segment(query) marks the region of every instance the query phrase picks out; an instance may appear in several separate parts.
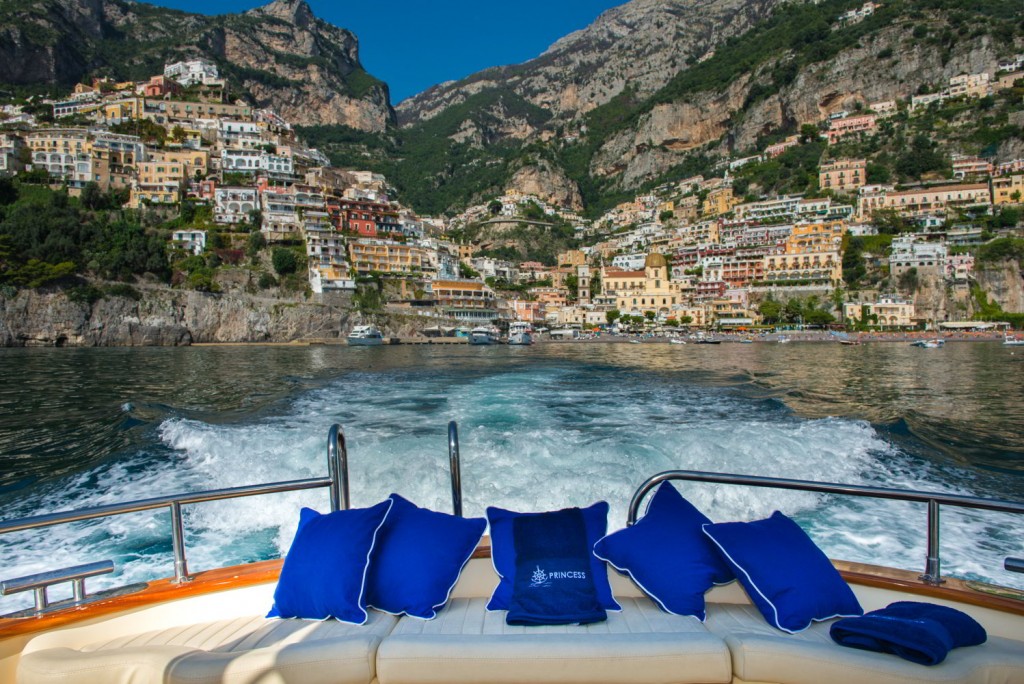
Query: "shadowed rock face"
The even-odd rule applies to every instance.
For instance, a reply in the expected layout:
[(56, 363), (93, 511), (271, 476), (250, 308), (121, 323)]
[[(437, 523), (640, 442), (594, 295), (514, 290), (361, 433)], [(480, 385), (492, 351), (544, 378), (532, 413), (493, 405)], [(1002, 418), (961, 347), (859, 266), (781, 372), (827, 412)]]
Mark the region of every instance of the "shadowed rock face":
[(66, 87), (99, 74), (139, 80), (162, 71), (163, 63), (200, 55), (215, 61), (237, 90), (250, 93), (258, 106), (270, 108), (296, 124), (343, 124), (365, 131), (382, 131), (395, 120), (386, 85), (365, 73), (358, 59), (358, 39), (350, 32), (316, 18), (305, 0), (279, 0), (239, 15), (208, 17), (119, 0), (37, 0), (28, 11), (0, 10), (0, 83), (20, 85), (51, 84)]
[(663, 86), (686, 65), (688, 57), (700, 58), (724, 39), (741, 33), (768, 15), (779, 0), (634, 0), (604, 13), (592, 24), (557, 41), (542, 55), (521, 65), (489, 69), (456, 82), (441, 84), (404, 101), (397, 106), (400, 122), (404, 125), (428, 119), (484, 88), (497, 86), (511, 90), (562, 119), (573, 119), (610, 100), (628, 85), (641, 96), (649, 95)]

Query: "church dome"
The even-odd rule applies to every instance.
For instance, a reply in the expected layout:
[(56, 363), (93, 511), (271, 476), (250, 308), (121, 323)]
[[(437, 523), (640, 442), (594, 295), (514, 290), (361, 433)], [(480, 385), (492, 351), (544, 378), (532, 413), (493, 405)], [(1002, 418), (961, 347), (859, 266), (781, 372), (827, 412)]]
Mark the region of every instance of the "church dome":
[(662, 254), (653, 253), (646, 256), (645, 269), (650, 268), (667, 268), (668, 264), (666, 259)]

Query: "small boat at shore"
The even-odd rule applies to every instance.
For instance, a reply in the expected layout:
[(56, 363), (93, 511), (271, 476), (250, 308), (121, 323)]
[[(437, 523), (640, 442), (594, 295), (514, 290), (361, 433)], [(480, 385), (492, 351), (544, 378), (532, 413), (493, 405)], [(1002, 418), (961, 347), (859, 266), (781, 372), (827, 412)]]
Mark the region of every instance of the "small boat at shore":
[(937, 338), (931, 339), (919, 340), (912, 342), (910, 346), (932, 349), (936, 348), (940, 348), (944, 346), (944, 340)]
[(383, 344), (383, 335), (374, 325), (361, 325), (354, 327), (346, 339), (349, 346), (378, 346)]
[(508, 345), (524, 346), (528, 346), (534, 343), (532, 326), (528, 322), (520, 321), (515, 321), (509, 327)]
[(1003, 346), (1024, 346), (1024, 337), (1019, 337), (1007, 335), (1004, 335)]
[(469, 334), (469, 344), (474, 345), (492, 345), (496, 343), (498, 339), (496, 333), (490, 327), (484, 326), (479, 326), (471, 330)]

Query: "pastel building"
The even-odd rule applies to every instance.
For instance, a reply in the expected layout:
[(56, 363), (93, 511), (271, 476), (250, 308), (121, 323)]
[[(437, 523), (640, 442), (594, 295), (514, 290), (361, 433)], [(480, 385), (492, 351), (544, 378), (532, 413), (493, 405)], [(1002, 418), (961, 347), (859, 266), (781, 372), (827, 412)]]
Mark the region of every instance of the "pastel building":
[(831, 120), (826, 135), (830, 144), (834, 144), (841, 139), (853, 135), (873, 134), (877, 129), (877, 118), (875, 114), (864, 114), (862, 115), (850, 116), (838, 119)]
[(819, 165), (819, 187), (823, 190), (832, 190), (844, 193), (855, 191), (866, 184), (866, 159), (838, 159)]
[(867, 319), (879, 327), (890, 328), (902, 328), (914, 326), (915, 308), (913, 302), (894, 296), (883, 296), (873, 303), (845, 303), (843, 313), (845, 319), (852, 322), (857, 322)]

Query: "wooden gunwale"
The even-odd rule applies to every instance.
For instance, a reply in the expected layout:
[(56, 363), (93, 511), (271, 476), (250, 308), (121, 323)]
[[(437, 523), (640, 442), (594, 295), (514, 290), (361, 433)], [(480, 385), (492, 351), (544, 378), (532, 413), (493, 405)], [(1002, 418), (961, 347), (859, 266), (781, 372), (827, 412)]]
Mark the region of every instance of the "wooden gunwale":
[[(0, 640), (37, 633), (113, 614), (142, 608), (163, 602), (267, 583), (277, 581), (283, 560), (277, 559), (195, 573), (191, 582), (179, 585), (169, 578), (152, 581), (146, 588), (136, 593), (97, 601), (84, 606), (71, 607), (38, 617), (0, 619)], [(963, 581), (948, 577), (943, 585), (937, 586), (923, 583), (915, 572), (844, 561), (833, 561), (846, 581), (850, 583), (977, 606), (1011, 614), (1024, 616), (1024, 601), (988, 594), (972, 588)], [(486, 540), (473, 553), (473, 558), (491, 558), (490, 545)]]

